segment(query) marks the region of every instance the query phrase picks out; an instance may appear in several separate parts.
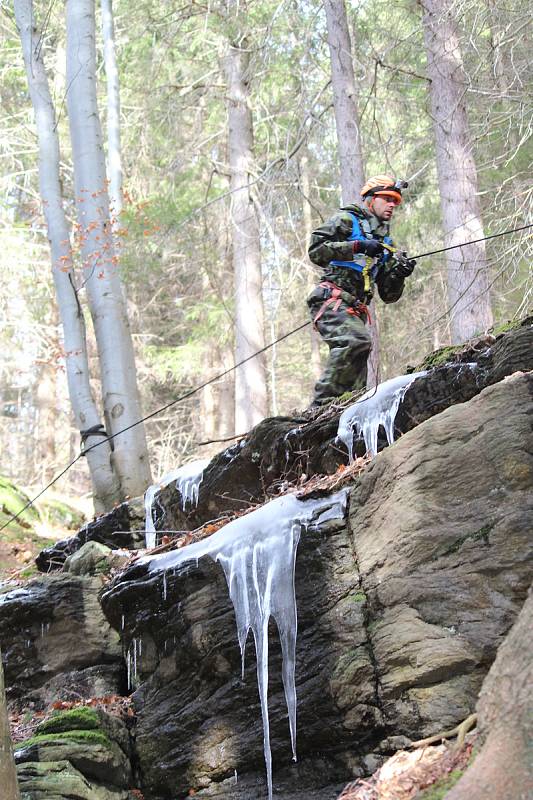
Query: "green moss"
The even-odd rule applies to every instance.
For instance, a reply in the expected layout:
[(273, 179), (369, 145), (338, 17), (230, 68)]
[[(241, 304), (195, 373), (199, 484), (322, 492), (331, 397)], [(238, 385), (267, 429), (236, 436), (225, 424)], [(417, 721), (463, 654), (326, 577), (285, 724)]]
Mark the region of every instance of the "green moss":
[(500, 323), (492, 327), (489, 331), (492, 335), (497, 336), (503, 334), (512, 330), (516, 330), (522, 326), (523, 320), (509, 320), (504, 323)]
[(23, 511), (22, 510), (30, 498), (23, 491), (7, 478), (0, 476), (0, 525), (6, 524), (12, 516), (22, 511), (21, 515), (14, 521), (9, 523), (6, 530), (19, 538), (25, 536), (35, 523), (39, 521), (39, 515), (35, 507), (31, 506)]
[(67, 503), (54, 498), (39, 503), (39, 510), (44, 521), (53, 526), (63, 527), (69, 529), (79, 529), (83, 524), (85, 520), (84, 514)]
[(48, 733), (59, 733), (69, 731), (88, 731), (95, 730), (100, 728), (100, 719), (96, 709), (85, 707), (80, 707), (58, 713), (41, 723), (36, 729), (36, 735)]
[(417, 793), (414, 800), (443, 800), (447, 792), (451, 790), (463, 774), (463, 770), (454, 770), (444, 778), (439, 779), (431, 786), (421, 792)]
[(363, 592), (357, 592), (352, 596), (352, 600), (355, 602), (361, 603), (362, 602), (366, 602), (367, 598), (366, 594)]
[(100, 731), (90, 730), (74, 730), (70, 731), (65, 731), (57, 733), (51, 733), (36, 735), (16, 745), (17, 750), (23, 749), (28, 747), (60, 742), (64, 741), (69, 742), (69, 741), (87, 745), (96, 744), (102, 745), (106, 747), (112, 747), (112, 742), (105, 734)]
[(421, 364), (417, 366), (416, 371), (420, 371), (426, 369), (430, 369), (443, 364), (456, 361), (457, 360), (453, 357), (464, 349), (464, 345), (458, 345), (454, 346), (447, 346), (439, 349), (428, 355)]

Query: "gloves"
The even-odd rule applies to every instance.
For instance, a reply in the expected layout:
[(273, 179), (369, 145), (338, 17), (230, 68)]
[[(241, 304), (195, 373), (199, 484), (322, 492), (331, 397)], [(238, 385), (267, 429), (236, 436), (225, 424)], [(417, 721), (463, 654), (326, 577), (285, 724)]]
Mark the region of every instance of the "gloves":
[(396, 262), (391, 269), (391, 273), (396, 277), (402, 278), (406, 278), (411, 275), (417, 262), (413, 259), (409, 259), (406, 253), (401, 253), (395, 258), (397, 258)]
[(362, 253), (372, 258), (380, 256), (385, 251), (382, 243), (375, 239), (367, 239), (365, 240), (358, 240), (354, 241), (353, 250), (354, 253)]

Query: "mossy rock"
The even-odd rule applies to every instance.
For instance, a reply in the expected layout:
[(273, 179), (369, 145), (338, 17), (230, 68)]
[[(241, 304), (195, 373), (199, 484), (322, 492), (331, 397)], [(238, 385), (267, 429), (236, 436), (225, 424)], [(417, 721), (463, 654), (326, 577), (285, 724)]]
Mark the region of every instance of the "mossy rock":
[(80, 511), (67, 503), (56, 498), (51, 498), (39, 503), (39, 510), (43, 521), (48, 522), (50, 526), (65, 528), (69, 530), (78, 530), (85, 523), (85, 515)]
[(415, 371), (428, 370), (447, 363), (453, 363), (459, 360), (458, 356), (463, 352), (465, 348), (463, 344), (459, 345), (451, 346), (446, 346), (439, 349), (430, 354), (423, 360), (421, 364), (416, 367)]
[(111, 740), (102, 731), (96, 730), (81, 730), (66, 730), (59, 732), (37, 734), (24, 741), (17, 744), (17, 750), (25, 749), (35, 745), (39, 746), (50, 743), (55, 743), (59, 741), (69, 741), (84, 744), (96, 744), (103, 745), (107, 747), (111, 747)]
[(61, 733), (67, 731), (89, 731), (98, 730), (101, 726), (101, 721), (98, 713), (95, 709), (84, 706), (72, 709), (56, 713), (51, 717), (38, 725), (35, 732), (36, 735), (52, 733)]
[[(33, 505), (23, 511), (24, 506), (31, 500), (28, 495), (11, 481), (3, 476), (0, 476), (0, 526), (8, 523), (6, 531), (23, 536), (39, 521), (40, 517), (37, 509)], [(10, 517), (22, 511), (18, 518), (12, 522), (9, 522)]]

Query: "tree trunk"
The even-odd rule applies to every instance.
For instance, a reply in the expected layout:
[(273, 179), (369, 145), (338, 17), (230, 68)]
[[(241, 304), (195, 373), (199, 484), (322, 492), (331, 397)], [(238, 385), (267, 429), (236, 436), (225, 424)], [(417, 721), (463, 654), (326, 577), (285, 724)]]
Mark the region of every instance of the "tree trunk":
[[(342, 204), (361, 202), (359, 191), (364, 183), (365, 174), (357, 107), (358, 93), (354, 76), (351, 43), (344, 0), (325, 0), (325, 6), (328, 34), (328, 42), (330, 53), (335, 117), (339, 152)], [(372, 387), (377, 384), (379, 371), (379, 347), (378, 322), (374, 301), (370, 306), (371, 317), (374, 323), (369, 326), (372, 347), (368, 360), (368, 371), (367, 386)]]
[[(307, 256), (307, 252), (313, 228), (312, 223), (312, 213), (311, 206), (308, 199), (311, 191), (309, 175), (309, 164), (307, 156), (302, 156), (299, 163), (300, 169), (300, 176), (302, 199), (302, 210), (304, 226), (304, 236), (303, 259), (306, 269), (306, 284), (308, 293), (310, 293), (316, 284), (316, 278), (314, 270)], [(311, 374), (315, 381), (319, 379), (322, 372), (322, 367), (320, 349), (320, 337), (317, 331), (311, 325), (310, 332), (311, 362)]]
[[(39, 147), (39, 174), (40, 188), (51, 251), (52, 272), (63, 330), (66, 371), (70, 398), (78, 430), (99, 426), (101, 420), (91, 392), (84, 318), (74, 285), (74, 275), (68, 225), (63, 208), (59, 169), (59, 146), (54, 109), (39, 43), (39, 33), (35, 27), (32, 0), (15, 0), (15, 12), (22, 45), (31, 100), (34, 108)], [(89, 452), (87, 456), (94, 492), (95, 511), (100, 512), (110, 509), (119, 500), (119, 486), (110, 462), (111, 449), (104, 436), (93, 436), (88, 441), (89, 446), (100, 441), (100, 446)]]
[(112, 227), (115, 233), (120, 229), (120, 216), (122, 209), (123, 196), (122, 192), (123, 184), (122, 162), (121, 157), (119, 76), (116, 58), (114, 24), (112, 0), (101, 0), (102, 26), (104, 49), (104, 61), (107, 80), (107, 133), (108, 151), (107, 156), (111, 218)]
[(150, 469), (143, 425), (136, 425), (141, 416), (133, 346), (111, 230), (105, 163), (96, 95), (95, 33), (95, 13), (94, 0), (66, 0), (67, 35), (67, 102), (73, 157), (77, 215), (86, 289), (97, 342), (106, 425), (112, 435), (128, 429), (113, 441), (114, 448), (113, 459), (119, 478), (123, 497), (141, 495), (151, 483)]
[(325, 0), (324, 6), (326, 14), (331, 65), (334, 107), (339, 153), (342, 200), (343, 204), (356, 203), (360, 200), (359, 190), (364, 185), (364, 168), (358, 119), (357, 106), (358, 95), (354, 76), (351, 45), (344, 0)]
[(13, 755), (5, 693), (3, 667), (0, 649), (0, 785), (2, 788), (2, 795), (3, 800), (20, 800), (20, 796), (17, 778), (16, 768)]
[[(249, 54), (244, 41), (236, 45), (230, 44), (225, 60), (225, 67), (228, 89), (228, 136), (231, 200), (231, 220), (235, 305), (235, 361), (239, 362), (264, 347), (264, 318), (259, 230), (258, 219), (249, 183), (252, 166), (253, 132), (252, 116), (249, 104)], [(235, 371), (235, 430), (237, 434), (244, 433), (264, 418), (268, 412), (266, 358), (262, 353)]]
[[(466, 107), (467, 82), (464, 70), (457, 27), (453, 14), (453, 0), (423, 0), (423, 24), (430, 82), (431, 110), (435, 137), (437, 169), (446, 247), (480, 238), (484, 236), (479, 203), (477, 173), (470, 140)], [(460, 343), (491, 326), (493, 321), (489, 293), (490, 280), (484, 242), (451, 250), (446, 254), (448, 295), (452, 343)]]

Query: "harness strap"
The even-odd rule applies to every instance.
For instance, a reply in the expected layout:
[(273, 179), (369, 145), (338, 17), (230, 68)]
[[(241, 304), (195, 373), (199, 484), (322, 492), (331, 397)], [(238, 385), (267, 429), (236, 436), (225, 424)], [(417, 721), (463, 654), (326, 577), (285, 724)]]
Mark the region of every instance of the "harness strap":
[(348, 305), (347, 313), (353, 316), (357, 316), (362, 319), (364, 315), (369, 324), (372, 324), (370, 313), (367, 305), (354, 296), (344, 291), (331, 281), (324, 281), (319, 284), (320, 287), (331, 289), (331, 295), (323, 303), (313, 320), (313, 325), (316, 330), (316, 324), (330, 305), (334, 305), (332, 311), (337, 312), (342, 302)]

